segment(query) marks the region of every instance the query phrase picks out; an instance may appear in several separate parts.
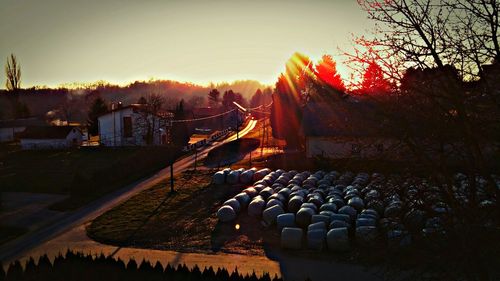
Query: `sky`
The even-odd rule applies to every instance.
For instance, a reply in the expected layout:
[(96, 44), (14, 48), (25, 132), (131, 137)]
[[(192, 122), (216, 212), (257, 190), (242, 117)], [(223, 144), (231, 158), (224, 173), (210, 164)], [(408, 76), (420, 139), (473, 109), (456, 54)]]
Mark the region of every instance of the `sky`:
[[(52, 87), (71, 82), (91, 82), (103, 80), (118, 84), (126, 84), (135, 80), (166, 79), (191, 82), (204, 85), (214, 82), (254, 79), (266, 84), (273, 84), (284, 69), (286, 60), (296, 51), (304, 53), (316, 61), (324, 54), (330, 54), (341, 62), (339, 47), (348, 51), (352, 46), (352, 35), (362, 35), (373, 26), (355, 0), (255, 0), (251, 1), (229, 0), (160, 0), (131, 1), (127, 0), (0, 0), (0, 62), (4, 65), (9, 54), (14, 53), (21, 64), (22, 76), (22, 87), (40, 86), (44, 85)], [(349, 71), (339, 64), (339, 71), (346, 79)], [(5, 76), (2, 72), (1, 86), (5, 89)]]

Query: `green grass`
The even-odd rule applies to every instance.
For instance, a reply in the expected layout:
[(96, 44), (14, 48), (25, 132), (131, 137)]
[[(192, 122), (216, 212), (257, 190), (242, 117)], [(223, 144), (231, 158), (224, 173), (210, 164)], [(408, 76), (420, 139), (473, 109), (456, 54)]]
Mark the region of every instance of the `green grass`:
[(75, 209), (103, 195), (132, 182), (151, 174), (164, 167), (180, 155), (177, 148), (172, 147), (153, 147), (149, 148), (126, 148), (120, 149), (98, 148), (84, 148), (76, 150), (52, 151), (16, 151), (0, 155), (0, 191), (38, 192), (43, 193), (70, 194), (69, 198), (54, 205), (54, 209), (62, 210)]
[(186, 252), (205, 252), (222, 251), (236, 253), (262, 253), (262, 230), (258, 221), (254, 217), (251, 222), (238, 221), (242, 226), (241, 231), (236, 231), (233, 225), (217, 223), (216, 211), (224, 201), (242, 190), (242, 186), (217, 186), (211, 183), (211, 177), (214, 171), (204, 170), (202, 171), (187, 171), (175, 177), (176, 193), (170, 193), (168, 181), (160, 183), (150, 189), (144, 191), (95, 219), (87, 228), (87, 233), (90, 238), (102, 243), (120, 246), (128, 246), (144, 248), (165, 249)]

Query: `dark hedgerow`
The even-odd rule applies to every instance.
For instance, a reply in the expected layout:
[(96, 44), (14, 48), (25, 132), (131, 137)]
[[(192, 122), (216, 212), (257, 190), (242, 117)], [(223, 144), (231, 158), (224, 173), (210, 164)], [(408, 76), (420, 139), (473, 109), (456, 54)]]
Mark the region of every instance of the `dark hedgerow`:
[(14, 281), (35, 280), (40, 281), (51, 280), (71, 280), (76, 281), (99, 280), (112, 281), (143, 280), (154, 281), (158, 280), (193, 281), (200, 280), (219, 281), (283, 281), (275, 275), (273, 278), (267, 273), (260, 277), (256, 276), (255, 272), (251, 275), (242, 275), (236, 270), (230, 273), (224, 268), (219, 268), (215, 271), (212, 267), (201, 269), (196, 265), (190, 270), (185, 264), (174, 267), (168, 264), (165, 268), (158, 262), (153, 266), (150, 262), (143, 260), (139, 265), (134, 259), (130, 259), (126, 265), (121, 259), (115, 259), (109, 256), (101, 255), (96, 257), (76, 252), (69, 251), (64, 255), (60, 254), (55, 258), (52, 264), (47, 255), (41, 256), (37, 264), (32, 257), (26, 263), (24, 269), (19, 261), (12, 262), (5, 273), (2, 265), (0, 263), (0, 281)]

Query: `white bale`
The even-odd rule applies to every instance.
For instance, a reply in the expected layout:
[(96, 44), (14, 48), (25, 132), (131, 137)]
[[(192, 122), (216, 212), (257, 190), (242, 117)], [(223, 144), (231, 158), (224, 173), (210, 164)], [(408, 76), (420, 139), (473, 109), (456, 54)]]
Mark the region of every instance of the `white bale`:
[(238, 194), (234, 197), (240, 204), (241, 208), (245, 208), (250, 202), (251, 201), (251, 197), (246, 193), (244, 192), (242, 192)]
[(342, 227), (344, 228), (335, 228), (328, 231), (326, 240), (327, 240), (328, 249), (331, 251), (348, 251), (350, 248), (348, 233), (348, 228), (346, 227)]
[(312, 229), (314, 230), (309, 230), (307, 233), (307, 244), (309, 249), (321, 251), (324, 247), (325, 246), (326, 232), (327, 234), (326, 229)]
[(240, 178), (239, 181), (244, 184), (248, 184), (252, 182), (254, 173), (254, 170), (250, 169), (245, 171), (240, 174)]
[(274, 192), (274, 191), (271, 187), (267, 187), (263, 189), (259, 192), (259, 196), (260, 195), (266, 199), (270, 197)]
[(372, 218), (358, 218), (356, 221), (356, 227), (365, 226), (376, 226), (376, 220)]
[(346, 221), (344, 222), (349, 223), (351, 220), (349, 215), (343, 214), (335, 214), (331, 216), (331, 220), (334, 221), (332, 220), (337, 220)]
[(261, 215), (266, 203), (261, 197), (255, 197), (250, 203), (248, 207), (248, 214), (254, 216), (259, 216)]
[(358, 226), (360, 227), (356, 227), (356, 241), (363, 245), (369, 244), (377, 238), (378, 234), (377, 228), (374, 226)]
[(231, 171), (231, 169), (230, 168), (226, 168), (221, 171), (227, 176)]
[(285, 249), (301, 249), (303, 237), (303, 230), (300, 228), (284, 227), (281, 233), (281, 247)]
[(270, 199), (267, 203), (266, 206), (266, 208), (267, 208), (277, 205), (281, 206), (283, 209), (283, 203), (279, 200), (275, 198)]
[(337, 206), (333, 203), (324, 203), (322, 206), (321, 204), (320, 211), (329, 211), (336, 212), (337, 210)]
[(330, 216), (322, 214), (316, 214), (311, 217), (311, 223), (323, 222), (326, 224), (324, 225), (328, 225), (330, 221)]
[(249, 187), (243, 190), (243, 192), (247, 194), (251, 198), (252, 198), (258, 195), (258, 191), (254, 188), (253, 187)]
[(225, 183), (225, 173), (222, 171), (217, 171), (213, 176), (213, 180), (214, 184), (219, 185), (221, 185)]
[(313, 209), (309, 208), (302, 208), (297, 212), (296, 217), (296, 221), (297, 225), (304, 228), (308, 226), (311, 222), (311, 218), (315, 213), (315, 211)]
[(362, 199), (358, 197), (354, 197), (350, 199), (349, 198), (348, 205), (354, 208), (358, 211), (361, 211), (364, 207), (364, 203)]
[(339, 215), (340, 214), (344, 214), (349, 215), (350, 219), (353, 220), (355, 219), (357, 215), (357, 211), (353, 207), (346, 205), (338, 210)]
[(278, 215), (276, 219), (277, 223), (277, 227), (280, 231), (285, 227), (294, 227), (296, 226), (295, 221), (295, 214), (291, 213), (284, 213), (286, 214), (282, 214)]
[(304, 202), (304, 198), (300, 196), (293, 196), (288, 202), (288, 211), (293, 212), (291, 213), (296, 213), (300, 208), (300, 207), (303, 203)]
[(223, 205), (227, 205), (232, 207), (235, 212), (238, 213), (240, 211), (241, 207), (239, 201), (237, 199), (231, 198), (223, 203)]
[(269, 225), (276, 223), (276, 219), (278, 215), (284, 214), (284, 212), (283, 208), (279, 205), (275, 205), (273, 206), (268, 208), (263, 211), (262, 216), (264, 221)]
[(329, 228), (330, 229), (339, 228), (343, 228), (345, 227), (349, 229), (351, 228), (350, 222), (349, 224), (348, 222), (341, 220), (334, 220), (330, 223)]
[(234, 170), (236, 171), (231, 171), (226, 177), (226, 183), (229, 184), (237, 184), (239, 181), (239, 177), (241, 172), (238, 170)]
[(218, 219), (222, 222), (228, 222), (232, 221), (236, 219), (236, 213), (232, 207), (228, 205), (224, 205), (217, 211), (217, 215)]
[(313, 223), (308, 226), (308, 231), (314, 230), (317, 229), (322, 229), (326, 230), (326, 228), (327, 224), (325, 222), (321, 221), (319, 222)]

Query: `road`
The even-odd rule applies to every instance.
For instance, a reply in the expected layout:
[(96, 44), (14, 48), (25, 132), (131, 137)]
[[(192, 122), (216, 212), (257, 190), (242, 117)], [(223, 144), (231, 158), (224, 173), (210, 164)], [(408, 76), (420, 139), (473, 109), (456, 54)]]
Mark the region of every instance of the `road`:
[[(66, 214), (58, 221), (50, 225), (29, 233), (0, 246), (0, 261), (7, 262), (14, 260), (22, 256), (26, 252), (51, 239), (98, 216), (117, 205), (125, 201), (134, 195), (156, 184), (170, 175), (170, 166), (161, 170), (149, 178), (138, 181), (128, 185), (121, 189), (105, 196), (73, 212)], [(193, 166), (195, 159), (195, 155), (190, 155), (179, 160), (173, 164), (175, 175)], [(200, 159), (205, 157), (211, 149), (215, 148), (225, 143), (236, 140), (236, 134), (220, 142), (216, 142), (199, 150), (197, 157)], [(242, 137), (249, 133), (257, 125), (257, 120), (250, 120), (244, 128), (239, 133), (239, 137)]]

